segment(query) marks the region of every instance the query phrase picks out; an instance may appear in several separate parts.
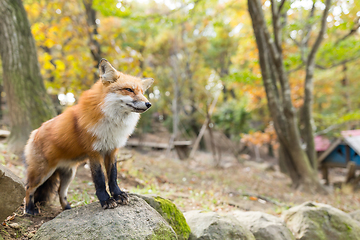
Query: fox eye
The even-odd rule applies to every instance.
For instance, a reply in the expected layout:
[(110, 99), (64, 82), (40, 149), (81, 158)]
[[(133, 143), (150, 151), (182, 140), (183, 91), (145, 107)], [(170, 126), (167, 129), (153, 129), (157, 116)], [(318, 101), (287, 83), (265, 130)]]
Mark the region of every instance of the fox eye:
[(133, 93), (134, 92), (133, 89), (129, 88), (125, 88), (126, 91)]

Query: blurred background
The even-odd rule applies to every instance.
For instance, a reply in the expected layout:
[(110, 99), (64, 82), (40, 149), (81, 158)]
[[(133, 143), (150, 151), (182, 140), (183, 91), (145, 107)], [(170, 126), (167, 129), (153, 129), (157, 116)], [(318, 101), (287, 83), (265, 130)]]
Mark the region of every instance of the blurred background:
[[(146, 94), (152, 105), (151, 109), (143, 114), (134, 135), (129, 139), (128, 148), (124, 154), (124, 178), (137, 179), (127, 184), (135, 189), (148, 183), (144, 191), (167, 191), (170, 196), (175, 191), (191, 191), (191, 196), (175, 196), (180, 207), (187, 208), (181, 199), (194, 203), (198, 196), (207, 195), (237, 199), (206, 203), (210, 209), (239, 206), (244, 199), (253, 201), (262, 206), (257, 194), (246, 193), (246, 189), (270, 196), (274, 200), (272, 209), (285, 207), (292, 202), (300, 202), (314, 196), (301, 193), (305, 188), (317, 192), (327, 184), (333, 189), (334, 182), (353, 183), (352, 187), (330, 198), (319, 196), (319, 201), (328, 201), (349, 211), (359, 206), (360, 197), (353, 192), (359, 181), (355, 173), (360, 161), (357, 146), (345, 141), (349, 134), (342, 134), (342, 130), (355, 130), (360, 127), (360, 80), (360, 34), (360, 2), (355, 0), (322, 1), (302, 0), (247, 1), (243, 0), (36, 0), (22, 0), (35, 42), (38, 62), (46, 91), (57, 114), (77, 102), (82, 92), (90, 88), (99, 77), (97, 67), (101, 58), (106, 58), (118, 70), (131, 75), (154, 78), (155, 82)], [(5, 70), (9, 60), (2, 55), (0, 72), (1, 94), (1, 124), (3, 129), (15, 132), (15, 119), (22, 118), (19, 112), (11, 118), (13, 92), (6, 90)], [(26, 138), (12, 150), (21, 149), (30, 130), (39, 127), (40, 121), (20, 131)], [(133, 155), (147, 153), (137, 159), (151, 158), (138, 165), (126, 165)], [(186, 176), (176, 174), (177, 170), (186, 172)], [(199, 181), (198, 190), (190, 185)], [(293, 190), (305, 185), (294, 196)], [(287, 187), (273, 188), (279, 183)], [(331, 156), (331, 150), (341, 155)], [(354, 174), (346, 176), (353, 168)], [(141, 152), (136, 154), (131, 147)], [(12, 143), (10, 134), (9, 148)]]

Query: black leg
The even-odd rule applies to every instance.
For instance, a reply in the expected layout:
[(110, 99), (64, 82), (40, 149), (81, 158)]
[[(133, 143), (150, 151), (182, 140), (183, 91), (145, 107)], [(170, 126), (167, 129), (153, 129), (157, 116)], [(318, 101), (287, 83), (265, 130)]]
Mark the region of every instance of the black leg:
[(100, 201), (101, 205), (104, 209), (111, 208), (115, 208), (117, 205), (114, 199), (110, 197), (106, 190), (105, 179), (101, 166), (101, 164), (95, 161), (90, 161), (90, 164), (93, 181), (95, 185), (96, 193), (97, 196)]
[(25, 209), (25, 213), (27, 214), (34, 215), (38, 215), (39, 213), (39, 211), (37, 207), (35, 206), (34, 201), (34, 197), (33, 195), (29, 195), (29, 200), (26, 204)]
[(114, 161), (111, 163), (107, 172), (108, 172), (108, 181), (109, 189), (111, 194), (118, 204), (120, 204), (124, 205), (129, 203), (129, 197), (127, 193), (123, 191), (121, 191), (117, 183), (117, 162), (115, 158), (114, 157)]

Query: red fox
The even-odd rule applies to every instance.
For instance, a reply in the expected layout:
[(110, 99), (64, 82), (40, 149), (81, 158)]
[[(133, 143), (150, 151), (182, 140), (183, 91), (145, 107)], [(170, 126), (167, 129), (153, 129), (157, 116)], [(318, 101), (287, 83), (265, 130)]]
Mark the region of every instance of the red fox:
[[(60, 179), (58, 192), (61, 205), (64, 210), (71, 208), (67, 200), (67, 192), (70, 183), (73, 179), (78, 165), (86, 159), (89, 159), (91, 172), (97, 196), (103, 209), (114, 208), (119, 204), (127, 204), (129, 200), (127, 193), (121, 191), (117, 184), (117, 169), (115, 156), (118, 148), (124, 146), (129, 136), (134, 130), (141, 114), (149, 109), (151, 104), (143, 94), (152, 84), (154, 80), (150, 78), (142, 79), (125, 74), (116, 70), (106, 59), (102, 59), (99, 64), (100, 78), (91, 88), (83, 93), (78, 104), (71, 107), (58, 116), (44, 123), (37, 129), (32, 132), (25, 148), (24, 154), (27, 165), (27, 178), (25, 202), (25, 213), (34, 215), (39, 213), (36, 203), (47, 201)], [(105, 167), (108, 181), (108, 185), (111, 196), (107, 193), (104, 173), (102, 169), (102, 162)]]

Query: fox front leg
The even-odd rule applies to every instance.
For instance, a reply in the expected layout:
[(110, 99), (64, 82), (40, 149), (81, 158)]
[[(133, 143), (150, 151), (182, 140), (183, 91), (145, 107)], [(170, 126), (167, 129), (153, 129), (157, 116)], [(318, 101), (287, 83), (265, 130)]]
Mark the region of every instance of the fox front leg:
[(91, 172), (96, 191), (96, 194), (98, 198), (103, 209), (109, 209), (114, 208), (117, 206), (116, 201), (112, 198), (110, 198), (110, 196), (106, 190), (105, 178), (99, 161), (92, 159), (90, 159), (90, 164)]
[(105, 158), (105, 165), (107, 172), (109, 189), (111, 194), (118, 204), (125, 205), (129, 203), (129, 197), (127, 193), (123, 191), (121, 191), (117, 183), (117, 163), (114, 152), (113, 154), (106, 155)]

